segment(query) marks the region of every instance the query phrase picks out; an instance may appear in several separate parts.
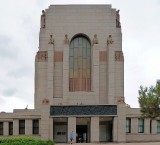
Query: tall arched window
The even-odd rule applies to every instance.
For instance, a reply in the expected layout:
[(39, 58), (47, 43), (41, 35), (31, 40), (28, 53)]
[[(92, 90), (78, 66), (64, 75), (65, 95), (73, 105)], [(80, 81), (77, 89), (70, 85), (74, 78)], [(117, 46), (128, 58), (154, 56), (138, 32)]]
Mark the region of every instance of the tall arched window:
[(82, 35), (77, 35), (79, 36), (74, 37), (71, 42), (70, 44), (69, 53), (69, 91), (90, 91), (91, 89), (91, 46), (90, 41), (86, 37)]

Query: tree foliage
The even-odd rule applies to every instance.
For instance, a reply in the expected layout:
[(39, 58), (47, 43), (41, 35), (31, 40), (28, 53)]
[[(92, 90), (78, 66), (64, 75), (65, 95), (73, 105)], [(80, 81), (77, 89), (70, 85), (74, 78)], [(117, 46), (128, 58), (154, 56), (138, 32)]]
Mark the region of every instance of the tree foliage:
[(142, 117), (150, 118), (154, 118), (153, 119), (160, 116), (160, 82), (157, 82), (156, 86), (145, 87), (141, 86), (140, 85), (139, 95), (138, 99), (140, 106), (142, 114)]

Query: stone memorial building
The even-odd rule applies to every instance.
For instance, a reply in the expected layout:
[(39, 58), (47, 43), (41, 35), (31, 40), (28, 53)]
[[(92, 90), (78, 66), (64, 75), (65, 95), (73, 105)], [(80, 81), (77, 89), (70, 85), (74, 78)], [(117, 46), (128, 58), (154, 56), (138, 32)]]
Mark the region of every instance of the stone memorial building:
[(0, 137), (8, 136), (27, 135), (32, 135), (42, 139), (51, 139), (58, 143), (62, 142), (65, 143), (69, 142), (69, 135), (72, 130), (74, 134), (74, 141), (79, 142), (123, 142), (146, 141), (160, 141), (160, 120), (153, 120), (141, 118), (140, 110), (132, 108), (126, 105), (124, 95), (124, 57), (122, 47), (122, 35), (119, 11), (109, 5), (50, 5), (48, 9), (42, 11), (39, 39), (39, 49), (35, 57), (35, 109), (14, 109), (12, 113), (0, 112)]

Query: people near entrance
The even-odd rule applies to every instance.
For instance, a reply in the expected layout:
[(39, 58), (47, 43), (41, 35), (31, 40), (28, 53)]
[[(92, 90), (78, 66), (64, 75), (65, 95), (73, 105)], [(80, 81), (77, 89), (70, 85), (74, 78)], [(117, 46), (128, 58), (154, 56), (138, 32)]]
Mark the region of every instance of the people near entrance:
[(76, 141), (78, 144), (78, 133), (76, 133)]
[(86, 132), (82, 133), (84, 132), (78, 132), (80, 133), (76, 133), (76, 142), (79, 143), (86, 143), (87, 141), (87, 136)]
[(85, 133), (83, 133), (83, 142), (86, 143), (87, 134)]
[(81, 131), (79, 134), (78, 132), (78, 143), (82, 143), (83, 141), (83, 135)]
[(78, 142), (81, 143), (82, 141), (82, 133), (79, 133), (78, 136)]
[(74, 139), (73, 135), (73, 131), (71, 131), (70, 134), (70, 139), (71, 145), (73, 143), (73, 139)]

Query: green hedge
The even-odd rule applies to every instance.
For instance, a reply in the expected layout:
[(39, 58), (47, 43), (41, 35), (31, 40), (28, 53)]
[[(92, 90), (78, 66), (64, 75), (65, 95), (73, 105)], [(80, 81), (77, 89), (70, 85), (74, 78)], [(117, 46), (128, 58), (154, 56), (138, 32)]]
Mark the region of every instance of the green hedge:
[(37, 139), (33, 137), (28, 137), (24, 136), (26, 137), (14, 137), (0, 138), (0, 145), (54, 145), (54, 142), (50, 140), (43, 140)]

